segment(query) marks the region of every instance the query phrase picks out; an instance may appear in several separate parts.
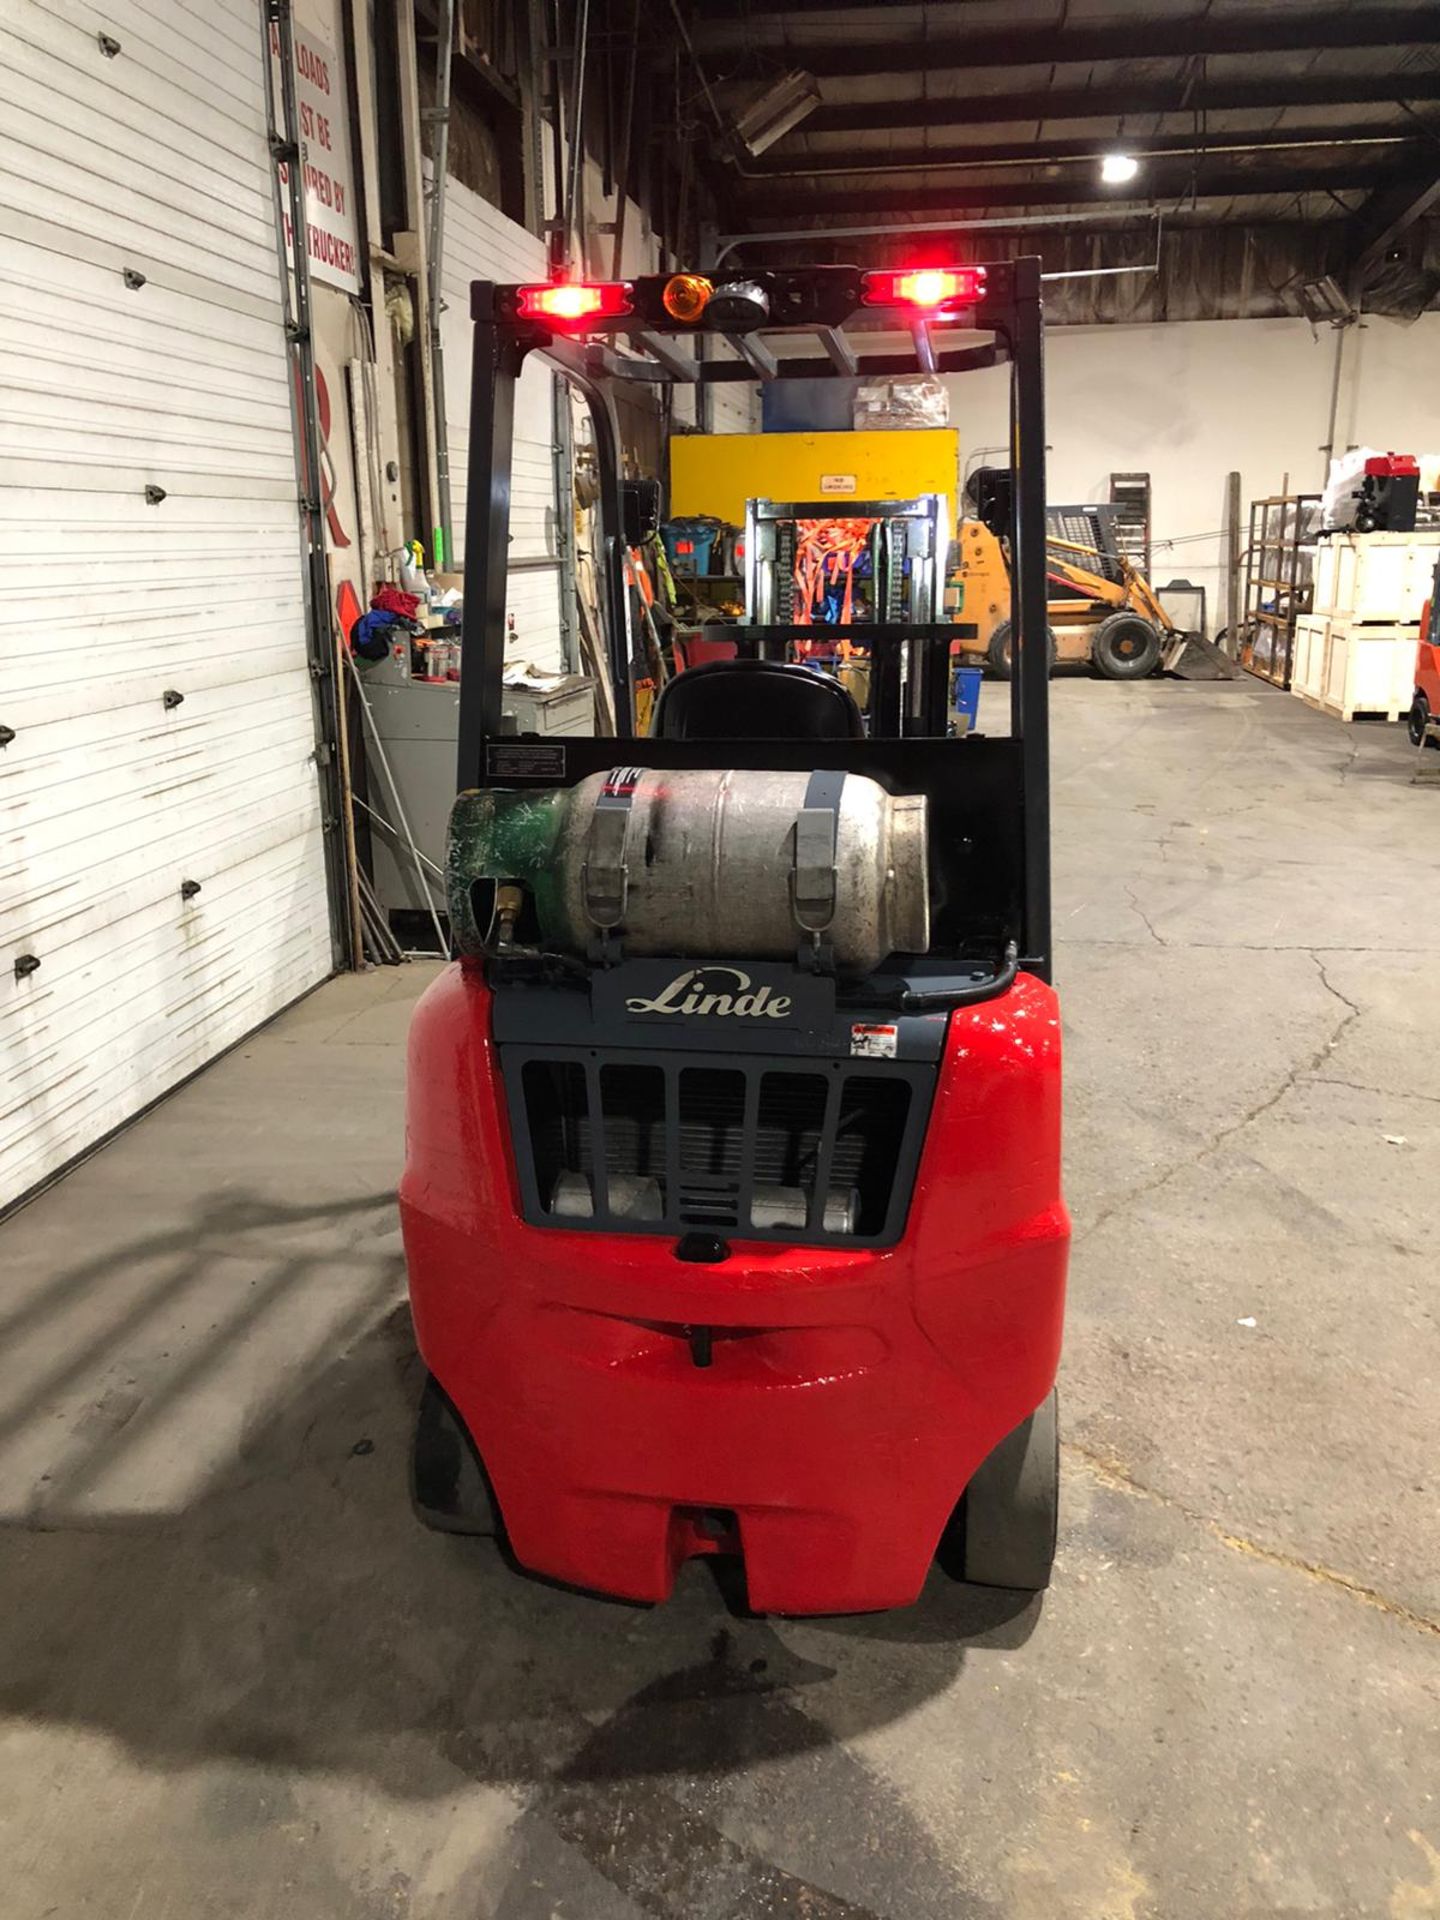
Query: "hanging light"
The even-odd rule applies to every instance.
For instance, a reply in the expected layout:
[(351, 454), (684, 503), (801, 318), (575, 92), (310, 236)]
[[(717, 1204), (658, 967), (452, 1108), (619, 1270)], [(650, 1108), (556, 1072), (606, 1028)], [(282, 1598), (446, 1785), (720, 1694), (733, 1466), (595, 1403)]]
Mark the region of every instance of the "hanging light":
[(812, 113), (820, 103), (820, 91), (814, 76), (797, 68), (763, 89), (733, 116), (735, 134), (753, 158), (760, 155)]
[(1102, 156), (1100, 174), (1103, 183), (1113, 185), (1128, 183), (1136, 177), (1139, 171), (1139, 161), (1132, 155), (1122, 152), (1111, 152)]

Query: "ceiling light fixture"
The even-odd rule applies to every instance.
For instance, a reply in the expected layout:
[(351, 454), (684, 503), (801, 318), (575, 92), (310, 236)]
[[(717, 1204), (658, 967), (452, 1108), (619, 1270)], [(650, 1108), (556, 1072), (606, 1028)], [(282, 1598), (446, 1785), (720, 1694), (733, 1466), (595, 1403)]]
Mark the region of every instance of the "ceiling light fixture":
[(797, 68), (764, 89), (733, 117), (734, 131), (751, 156), (758, 156), (801, 122), (819, 105), (820, 93), (815, 77)]
[(1131, 155), (1119, 151), (1103, 155), (1101, 162), (1101, 181), (1113, 185), (1128, 183), (1136, 177), (1139, 171), (1139, 161)]

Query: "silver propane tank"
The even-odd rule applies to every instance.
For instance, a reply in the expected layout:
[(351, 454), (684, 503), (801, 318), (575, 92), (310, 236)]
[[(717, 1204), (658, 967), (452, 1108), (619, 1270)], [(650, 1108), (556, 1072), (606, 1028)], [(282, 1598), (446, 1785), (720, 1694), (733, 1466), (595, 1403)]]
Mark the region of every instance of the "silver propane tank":
[(869, 972), (891, 953), (922, 953), (929, 945), (927, 802), (923, 795), (892, 795), (865, 775), (749, 770), (667, 770), (628, 768), (589, 777), (565, 794), (547, 892), (552, 937), (581, 952), (602, 932), (614, 932), (631, 955), (786, 958), (808, 941), (825, 939), (842, 969)]

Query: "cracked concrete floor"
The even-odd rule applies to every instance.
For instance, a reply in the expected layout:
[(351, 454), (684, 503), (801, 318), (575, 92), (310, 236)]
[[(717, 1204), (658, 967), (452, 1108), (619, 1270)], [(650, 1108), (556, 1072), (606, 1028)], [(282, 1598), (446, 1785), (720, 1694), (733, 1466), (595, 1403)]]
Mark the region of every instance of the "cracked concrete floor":
[(1259, 685), (1117, 687), (1064, 679), (1055, 685), (1057, 922), (1069, 1048), (1068, 1187), (1077, 1226), (1063, 1404), (1068, 1439), (1060, 1568), (1043, 1606), (933, 1584), (915, 1610), (874, 1620), (793, 1623), (732, 1618), (698, 1566), (664, 1609), (616, 1608), (518, 1579), (479, 1545), (424, 1535), (407, 1515), (402, 1468), (415, 1366), (403, 1313), (392, 1206), (403, 1034), (415, 973), (337, 980), (193, 1084), (0, 1231), (0, 1838), (6, 1919), (321, 1920), (965, 1920), (1417, 1919), (1440, 1913), (1435, 1293), (1423, 1237), (1438, 1132), (1423, 980), (1440, 947), (1432, 845), (1439, 794), (1408, 787), (1409, 754), (1393, 728), (1344, 728)]

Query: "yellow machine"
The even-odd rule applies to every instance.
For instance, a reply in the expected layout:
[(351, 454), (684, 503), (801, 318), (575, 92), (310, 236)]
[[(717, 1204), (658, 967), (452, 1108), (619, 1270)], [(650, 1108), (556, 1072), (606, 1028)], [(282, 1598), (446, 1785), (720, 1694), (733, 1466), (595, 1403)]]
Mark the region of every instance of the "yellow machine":
[[(1120, 554), (1102, 554), (1100, 550), (1052, 537), (1047, 542), (1048, 608), (1053, 662), (1091, 662), (1100, 673), (1112, 679), (1142, 678), (1156, 670), (1165, 646), (1180, 633), (1146, 579)], [(958, 645), (969, 656), (983, 658), (992, 671), (1008, 679), (1011, 659), (1009, 567), (1003, 543), (981, 520), (968, 518), (960, 526), (959, 578), (962, 590), (958, 619), (965, 631)], [(1100, 559), (1120, 573), (1117, 581), (1083, 563)]]
[[(846, 500), (910, 500), (934, 493), (954, 498), (959, 460), (959, 435), (954, 428), (753, 434), (679, 435), (670, 441), (670, 510), (673, 517), (709, 516), (734, 526), (744, 524), (746, 501), (760, 493), (772, 500), (833, 500), (836, 516), (844, 516)], [(1122, 555), (1052, 537), (1047, 544), (1053, 660), (1093, 664), (1099, 673), (1114, 679), (1136, 679), (1152, 673), (1178, 630), (1147, 581)], [(989, 514), (983, 490), (974, 516), (961, 520), (951, 581), (959, 583), (956, 650), (1007, 678), (1010, 671), (1010, 581), (1006, 552), (985, 519), (1004, 524), (1008, 513)], [(992, 487), (1008, 484), (1002, 469), (989, 476)]]
[(954, 428), (793, 433), (680, 435), (670, 441), (670, 514), (675, 517), (709, 515), (736, 526), (744, 525), (746, 500), (758, 495), (777, 500), (809, 501), (834, 500), (837, 515), (844, 515), (846, 500), (906, 500), (934, 493), (955, 499), (960, 441)]

